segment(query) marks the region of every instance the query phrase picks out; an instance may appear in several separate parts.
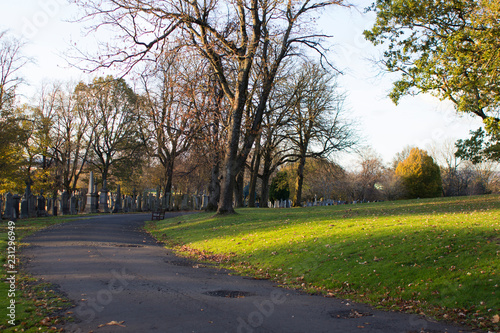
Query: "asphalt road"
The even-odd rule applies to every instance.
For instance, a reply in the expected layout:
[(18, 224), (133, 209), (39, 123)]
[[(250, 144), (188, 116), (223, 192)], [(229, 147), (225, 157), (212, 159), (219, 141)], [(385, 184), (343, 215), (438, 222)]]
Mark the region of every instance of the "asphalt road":
[(51, 227), (23, 240), (30, 244), (22, 252), (24, 267), (35, 276), (54, 284), (74, 302), (73, 317), (75, 321), (64, 326), (67, 332), (226, 332), (248, 333), (255, 332), (340, 332), (344, 333), (385, 332), (395, 333), (446, 332), (469, 332), (456, 326), (432, 322), (415, 315), (379, 311), (368, 306), (338, 299), (307, 295), (277, 287), (272, 282), (234, 275), (230, 272), (177, 257), (169, 250), (157, 244), (153, 238), (141, 230), (144, 220), (151, 219), (149, 214), (99, 216), (69, 222)]

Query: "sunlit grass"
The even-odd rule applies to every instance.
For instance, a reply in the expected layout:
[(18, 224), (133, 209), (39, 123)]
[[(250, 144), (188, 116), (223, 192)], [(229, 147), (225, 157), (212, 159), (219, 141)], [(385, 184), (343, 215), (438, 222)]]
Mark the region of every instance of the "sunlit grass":
[(367, 302), (383, 308), (426, 314), (434, 317), (498, 331), (499, 300), (500, 268), (500, 196), (487, 196), (403, 201), (354, 205), (275, 210), (271, 209), (240, 209), (237, 215), (220, 217), (206, 213), (147, 223), (147, 228), (155, 237), (186, 253), (203, 251), (207, 254), (215, 254), (214, 258), (231, 257), (227, 265), (242, 273), (272, 279), (286, 286)]

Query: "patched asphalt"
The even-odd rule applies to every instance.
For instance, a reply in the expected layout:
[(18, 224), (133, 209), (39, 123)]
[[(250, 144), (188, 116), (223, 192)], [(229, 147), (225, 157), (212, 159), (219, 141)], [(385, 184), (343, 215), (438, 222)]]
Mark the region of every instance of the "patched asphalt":
[[(342, 332), (371, 333), (472, 332), (454, 325), (425, 319), (421, 316), (376, 310), (369, 306), (339, 299), (308, 295), (276, 286), (273, 282), (235, 275), (229, 271), (177, 257), (172, 251), (161, 246), (150, 236), (142, 230), (143, 222), (151, 218), (150, 214), (99, 215), (50, 227), (24, 239), (24, 243), (30, 244), (22, 249), (23, 268), (35, 276), (53, 284), (75, 303), (75, 307), (69, 311), (75, 320), (64, 325), (65, 332), (181, 332), (235, 332), (240, 333), (263, 332)], [(166, 213), (167, 218), (181, 213)]]

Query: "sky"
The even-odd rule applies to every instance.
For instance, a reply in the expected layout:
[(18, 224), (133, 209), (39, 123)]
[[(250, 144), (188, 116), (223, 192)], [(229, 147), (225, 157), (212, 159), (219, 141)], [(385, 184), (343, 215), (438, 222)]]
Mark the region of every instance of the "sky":
[[(440, 101), (430, 95), (420, 95), (413, 97), (404, 97), (396, 107), (387, 96), (394, 78), (389, 75), (382, 75), (371, 59), (380, 58), (381, 51), (365, 40), (362, 33), (373, 25), (375, 14), (365, 14), (361, 4), (369, 2), (357, 0), (352, 3), (358, 6), (351, 9), (330, 8), (322, 12), (318, 20), (318, 27), (324, 34), (333, 36), (330, 40), (332, 51), (329, 58), (343, 74), (339, 76), (339, 84), (346, 93), (346, 115), (355, 120), (363, 145), (371, 147), (388, 165), (397, 153), (401, 151), (407, 146), (416, 146), (423, 149), (440, 142), (468, 138), (470, 130), (475, 130), (481, 126), (481, 120), (468, 116), (458, 116), (450, 103)], [(25, 98), (32, 98), (44, 83), (88, 80), (89, 76), (70, 66), (64, 58), (71, 45), (86, 45), (91, 37), (85, 36), (84, 24), (73, 22), (79, 15), (77, 7), (66, 0), (33, 0), (11, 1), (3, 0), (0, 6), (0, 31), (6, 30), (25, 41), (24, 55), (32, 58), (35, 62), (23, 68), (23, 74), (27, 83), (21, 91)], [(350, 155), (339, 155), (338, 162), (345, 166), (350, 165), (358, 159), (355, 153)]]

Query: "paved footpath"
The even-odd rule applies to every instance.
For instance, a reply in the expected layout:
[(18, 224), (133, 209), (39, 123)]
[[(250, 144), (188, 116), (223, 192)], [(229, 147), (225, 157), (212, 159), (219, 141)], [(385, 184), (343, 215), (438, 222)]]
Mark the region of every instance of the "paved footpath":
[(428, 321), (418, 316), (375, 310), (368, 306), (338, 299), (307, 295), (277, 287), (271, 281), (259, 280), (233, 275), (228, 271), (210, 267), (175, 256), (171, 251), (157, 244), (153, 238), (141, 230), (144, 221), (150, 218), (150, 214), (130, 214), (100, 216), (72, 221), (51, 227), (25, 239), (29, 245), (22, 252), (25, 268), (32, 274), (56, 285), (76, 304), (72, 315), (76, 320), (64, 327), (66, 332), (181, 332), (235, 332), (240, 333), (263, 332), (337, 332), (376, 333), (471, 332), (455, 326)]

